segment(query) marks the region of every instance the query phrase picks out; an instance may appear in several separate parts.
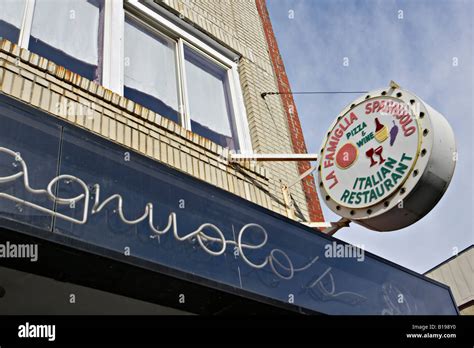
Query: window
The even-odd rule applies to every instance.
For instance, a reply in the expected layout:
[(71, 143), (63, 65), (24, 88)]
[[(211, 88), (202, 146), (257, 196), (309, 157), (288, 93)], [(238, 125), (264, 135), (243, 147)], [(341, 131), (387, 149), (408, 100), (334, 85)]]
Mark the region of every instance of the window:
[(218, 54), (201, 43), (192, 36), (187, 36), (162, 22), (158, 22), (135, 11), (127, 11), (124, 15), (125, 19), (124, 30), (124, 51), (123, 92), (124, 96), (146, 107), (196, 133), (226, 148), (233, 150), (245, 150), (250, 148), (245, 141), (245, 135), (248, 131), (244, 118), (243, 107), (239, 106), (238, 95), (240, 91), (236, 64), (231, 60)]
[[(228, 67), (207, 56), (178, 37), (172, 38), (128, 14), (125, 16), (124, 39), (124, 96), (181, 125), (186, 126), (196, 133), (230, 149), (237, 149), (237, 138), (233, 129), (233, 117), (228, 78)], [(187, 107), (180, 106), (185, 102)], [(184, 63), (178, 64), (179, 60)]]
[(177, 123), (181, 123), (181, 118), (179, 110), (179, 95), (177, 74), (176, 47), (175, 42), (155, 32), (151, 29), (147, 29), (131, 18), (127, 16), (125, 23), (124, 38), (124, 96), (172, 120)]
[(0, 37), (5, 38), (10, 41), (17, 43), (19, 39), (20, 31), (25, 8), (26, 0), (0, 0)]
[(234, 138), (231, 126), (232, 122), (231, 107), (229, 99), (229, 95), (227, 73), (227, 69), (200, 54), (193, 49), (185, 45), (184, 50), (186, 85), (187, 91), (191, 128), (194, 132), (215, 142), (227, 148), (235, 149), (236, 142)]
[(237, 65), (233, 59), (237, 56), (206, 36), (169, 13), (155, 3), (135, 0), (0, 0), (0, 36), (5, 38), (82, 76), (102, 84), (107, 88), (139, 104), (224, 147), (242, 152), (251, 152), (250, 138), (237, 69)]
[(99, 35), (101, 4), (101, 0), (35, 0), (33, 18), (29, 43), (29, 50), (87, 78), (91, 80), (99, 81)]

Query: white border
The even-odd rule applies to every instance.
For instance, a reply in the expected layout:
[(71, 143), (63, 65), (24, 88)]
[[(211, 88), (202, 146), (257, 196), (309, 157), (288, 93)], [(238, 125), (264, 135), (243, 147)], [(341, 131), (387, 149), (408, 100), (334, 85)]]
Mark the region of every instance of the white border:
[(191, 123), (189, 101), (187, 89), (187, 83), (185, 66), (184, 53), (184, 44), (183, 39), (179, 38), (177, 42), (177, 50), (178, 68), (181, 88), (180, 89), (182, 96), (182, 111), (181, 109), (182, 117), (182, 125), (187, 129), (191, 130)]
[(101, 84), (105, 87), (123, 96), (124, 66), (124, 51), (123, 47), (124, 27), (124, 23), (125, 17), (123, 5), (123, 0), (105, 0), (104, 7), (103, 47), (102, 68), (102, 79)]
[(26, 0), (25, 8), (20, 30), (19, 38), (18, 43), (19, 47), (22, 48), (28, 49), (29, 42), (30, 38), (33, 19), (33, 15), (35, 6), (35, 0)]

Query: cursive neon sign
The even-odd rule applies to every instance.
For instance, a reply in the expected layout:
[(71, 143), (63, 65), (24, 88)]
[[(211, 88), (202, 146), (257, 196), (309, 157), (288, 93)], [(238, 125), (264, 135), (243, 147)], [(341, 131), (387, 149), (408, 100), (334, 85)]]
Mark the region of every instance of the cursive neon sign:
[[(237, 240), (229, 240), (225, 238), (224, 234), (216, 225), (209, 223), (203, 223), (196, 230), (184, 235), (179, 235), (176, 212), (169, 213), (167, 225), (163, 229), (159, 229), (154, 223), (153, 218), (154, 205), (150, 201), (146, 204), (142, 216), (131, 220), (125, 216), (123, 209), (123, 197), (119, 194), (114, 194), (100, 202), (100, 185), (96, 183), (93, 187), (94, 195), (94, 203), (90, 211), (92, 215), (100, 213), (105, 207), (115, 200), (117, 206), (116, 211), (123, 224), (134, 225), (146, 220), (152, 233), (149, 238), (156, 238), (170, 232), (178, 242), (197, 240), (203, 251), (213, 256), (223, 255), (229, 245), (235, 246), (241, 259), (250, 267), (257, 270), (269, 267), (274, 275), (284, 280), (290, 280), (299, 272), (307, 270), (318, 261), (319, 255), (301, 267), (295, 267), (293, 262), (286, 252), (277, 248), (272, 249), (262, 262), (251, 261), (245, 250), (255, 250), (263, 248), (268, 240), (268, 234), (264, 227), (255, 223), (248, 223), (241, 228), (237, 236)], [(83, 225), (88, 222), (89, 212), (89, 200), (91, 196), (88, 185), (82, 180), (72, 175), (60, 175), (52, 179), (48, 184), (46, 189), (33, 189), (29, 183), (28, 168), (20, 153), (4, 147), (0, 147), (0, 152), (12, 156), (16, 162), (20, 164), (21, 170), (12, 175), (0, 177), (0, 184), (10, 183), (22, 178), (25, 189), (32, 194), (46, 195), (48, 199), (59, 205), (68, 205), (74, 209), (78, 202), (84, 201), (82, 217), (77, 219), (20, 198), (4, 192), (0, 192), (0, 197), (32, 208), (55, 217), (77, 224)], [(334, 277), (331, 273), (331, 267), (328, 267), (316, 280), (307, 285), (306, 289), (319, 289), (326, 298), (338, 299), (344, 295), (355, 296), (356, 300), (349, 301), (355, 304), (367, 299), (361, 295), (351, 292), (336, 292)], [(75, 182), (82, 188), (83, 193), (71, 198), (59, 197), (53, 193), (53, 187), (62, 180), (66, 180), (70, 183)], [(263, 239), (260, 243), (250, 244), (243, 242), (244, 235), (250, 231), (259, 232)], [(328, 275), (330, 285), (328, 289), (321, 280)], [(219, 244), (219, 250), (212, 250), (207, 244)], [(209, 234), (211, 230), (216, 236)]]

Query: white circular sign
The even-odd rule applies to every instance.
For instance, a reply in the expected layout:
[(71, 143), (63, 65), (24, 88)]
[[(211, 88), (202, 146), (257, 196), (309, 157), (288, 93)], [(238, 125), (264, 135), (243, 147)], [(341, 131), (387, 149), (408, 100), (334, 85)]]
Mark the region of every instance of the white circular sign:
[(416, 118), (407, 104), (393, 97), (380, 97), (367, 100), (356, 106), (340, 117), (328, 135), (321, 157), (321, 179), (327, 194), (336, 202), (342, 206), (350, 208), (363, 208), (372, 206), (386, 199), (400, 188), (410, 173), (417, 158), (419, 150), (419, 139), (420, 133)]
[(431, 210), (441, 198), (448, 186), (453, 175), (457, 157), (453, 132), (447, 120), (439, 113), (411, 92), (393, 86), (389, 88), (373, 91), (357, 99), (343, 110), (330, 128), (323, 142), (319, 163), (318, 184), (322, 199), (333, 212), (352, 221), (378, 231), (390, 231), (408, 226), (419, 220)]

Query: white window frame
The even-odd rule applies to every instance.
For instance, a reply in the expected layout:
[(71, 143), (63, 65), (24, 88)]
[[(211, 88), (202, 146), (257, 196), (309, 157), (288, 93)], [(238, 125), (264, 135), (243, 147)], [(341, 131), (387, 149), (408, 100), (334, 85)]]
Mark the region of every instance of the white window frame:
[[(138, 20), (145, 19), (163, 29), (163, 35), (168, 36), (176, 41), (177, 64), (181, 121), (182, 127), (192, 131), (189, 108), (184, 60), (184, 45), (188, 46), (227, 69), (227, 79), (232, 119), (233, 123), (232, 127), (237, 134), (236, 144), (241, 154), (253, 154), (247, 117), (243, 99), (237, 63), (192, 34), (145, 5), (140, 0), (104, 0), (103, 35), (101, 74), (101, 85), (123, 96), (124, 92), (124, 40), (125, 12)], [(36, 0), (26, 0), (19, 37), (17, 44), (22, 48), (28, 49)]]
[(32, 25), (33, 20), (33, 16), (35, 5), (35, 0), (26, 0), (26, 3), (22, 22), (20, 30), (19, 40), (18, 44), (20, 48), (28, 48)]
[(30, 37), (33, 18), (34, 9), (36, 0), (25, 0), (25, 6), (23, 9), (23, 13), (20, 25), (20, 29), (19, 36), (17, 42), (13, 42), (21, 48), (28, 49), (28, 45)]
[(124, 33), (124, 19), (125, 17), (123, 4), (122, 0), (104, 0), (104, 17), (103, 40), (102, 74), (102, 85), (114, 92), (123, 95), (124, 75), (124, 47), (123, 43)]
[(164, 30), (163, 34), (177, 41), (177, 65), (180, 94), (180, 110), (182, 121), (181, 126), (192, 131), (187, 93), (184, 63), (184, 45), (189, 46), (227, 69), (227, 79), (229, 86), (232, 116), (237, 139), (235, 139), (240, 153), (253, 153), (246, 112), (243, 99), (237, 63), (219, 52), (201, 40), (143, 4), (138, 0), (105, 0), (103, 74), (103, 86), (123, 96), (124, 83), (123, 79), (124, 73), (124, 24), (125, 12), (129, 13), (128, 9), (131, 9), (130, 15), (138, 19), (143, 18), (151, 21)]
[[(37, 0), (26, 0), (24, 11), (22, 19), (18, 41), (17, 43), (20, 48), (29, 49), (29, 42), (30, 40), (34, 14), (35, 5)], [(111, 0), (104, 0), (104, 29), (103, 38), (104, 42), (103, 47), (112, 47), (110, 42), (112, 33), (108, 33), (106, 34), (107, 28), (114, 28), (110, 20), (114, 16), (119, 16), (121, 13), (112, 13)], [(109, 60), (109, 64), (112, 61), (113, 57), (106, 57), (106, 54), (113, 56), (113, 52), (109, 50), (103, 50), (102, 54), (104, 58)], [(98, 73), (102, 78), (102, 84), (104, 79), (101, 73), (105, 72), (104, 66), (99, 63), (97, 68), (103, 70)], [(107, 85), (112, 85), (111, 81), (107, 81)], [(100, 47), (99, 49), (98, 55), (100, 55)], [(112, 38), (116, 40), (116, 37)], [(112, 8), (116, 10), (115, 7)], [(106, 42), (106, 37), (108, 41)], [(123, 13), (123, 6), (122, 11)]]
[(190, 114), (189, 99), (187, 89), (187, 82), (185, 66), (184, 55), (184, 43), (182, 39), (178, 37), (177, 42), (177, 64), (180, 83), (181, 99), (181, 106), (180, 110), (182, 114), (182, 126), (187, 129), (191, 130), (191, 120), (189, 116)]

